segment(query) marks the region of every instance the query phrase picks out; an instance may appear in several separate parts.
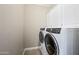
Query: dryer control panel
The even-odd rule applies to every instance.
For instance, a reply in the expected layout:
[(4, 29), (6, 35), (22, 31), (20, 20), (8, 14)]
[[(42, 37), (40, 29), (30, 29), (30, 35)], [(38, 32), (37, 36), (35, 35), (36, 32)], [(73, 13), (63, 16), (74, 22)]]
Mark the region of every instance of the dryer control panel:
[(45, 28), (40, 28), (40, 30), (45, 30)]
[(61, 30), (61, 28), (47, 28), (46, 31), (49, 32), (53, 33), (60, 34)]

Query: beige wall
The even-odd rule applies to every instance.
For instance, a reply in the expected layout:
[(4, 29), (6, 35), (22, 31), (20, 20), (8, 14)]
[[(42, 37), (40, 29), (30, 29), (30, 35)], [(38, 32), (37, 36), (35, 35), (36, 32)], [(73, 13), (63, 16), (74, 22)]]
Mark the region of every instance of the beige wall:
[[(28, 47), (37, 46), (39, 41), (38, 42), (39, 38), (39, 31), (40, 27), (46, 27), (46, 13), (48, 12), (48, 8), (44, 5), (43, 6), (41, 5), (25, 5), (25, 22), (24, 20), (25, 24), (24, 31), (24, 36), (25, 42), (24, 40), (25, 44), (24, 43), (25, 47)], [(45, 6), (45, 7), (44, 8), (44, 6)]]
[(38, 42), (39, 38), (39, 31), (40, 27), (46, 27), (46, 14), (50, 8), (48, 8), (49, 4), (46, 8), (46, 5), (0, 5), (0, 54), (21, 54), (23, 50), (24, 47), (28, 47), (37, 46), (39, 41)]
[(24, 13), (24, 5), (0, 5), (0, 54), (18, 54), (22, 53), (23, 47), (23, 27)]

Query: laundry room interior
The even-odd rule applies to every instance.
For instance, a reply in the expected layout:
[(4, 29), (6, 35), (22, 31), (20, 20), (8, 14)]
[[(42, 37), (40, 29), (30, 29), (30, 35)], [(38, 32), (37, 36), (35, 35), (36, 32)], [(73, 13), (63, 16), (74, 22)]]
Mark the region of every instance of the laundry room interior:
[(0, 4), (0, 55), (79, 55), (79, 19), (78, 21), (79, 17), (79, 4)]

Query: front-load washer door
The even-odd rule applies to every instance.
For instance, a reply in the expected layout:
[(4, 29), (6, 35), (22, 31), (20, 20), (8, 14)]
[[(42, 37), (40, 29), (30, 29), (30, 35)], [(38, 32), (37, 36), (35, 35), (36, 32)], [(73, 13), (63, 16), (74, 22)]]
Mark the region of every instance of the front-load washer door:
[(46, 33), (45, 40), (45, 46), (47, 51), (49, 55), (58, 55), (59, 53), (59, 47), (57, 42), (55, 38), (55, 37), (48, 33), (47, 35)]
[(39, 33), (39, 39), (40, 43), (43, 43), (44, 37), (43, 32), (41, 30)]

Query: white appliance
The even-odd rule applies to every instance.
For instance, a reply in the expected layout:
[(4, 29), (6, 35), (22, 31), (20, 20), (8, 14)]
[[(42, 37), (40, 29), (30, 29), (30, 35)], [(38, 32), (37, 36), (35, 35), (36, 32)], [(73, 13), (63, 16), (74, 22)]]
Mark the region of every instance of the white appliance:
[(42, 45), (41, 44), (42, 48), (41, 50), (42, 54), (47, 55), (78, 55), (79, 53), (79, 28), (47, 28), (45, 33), (44, 40), (43, 44)]
[[(54, 54), (54, 55), (67, 55), (67, 54), (73, 54), (72, 32), (71, 33), (70, 32), (68, 32), (70, 29), (63, 28), (62, 30), (61, 28), (47, 28), (47, 30), (46, 31), (50, 32), (47, 34), (47, 36), (45, 37), (45, 41), (47, 41), (49, 47), (47, 47), (47, 50), (48, 50), (49, 54), (51, 54), (51, 55)], [(69, 38), (67, 36), (70, 33), (70, 37)], [(69, 42), (70, 44), (68, 44), (68, 47), (67, 44)], [(67, 40), (70, 40), (70, 41), (67, 41)], [(70, 51), (67, 50), (70, 49)], [(52, 51), (54, 51), (52, 52)], [(73, 31), (73, 30), (72, 31)]]
[(45, 40), (46, 30), (45, 32), (46, 28), (40, 28), (39, 37), (39, 43), (41, 54), (43, 55), (47, 54), (46, 47), (45, 48), (45, 43), (44, 38)]

